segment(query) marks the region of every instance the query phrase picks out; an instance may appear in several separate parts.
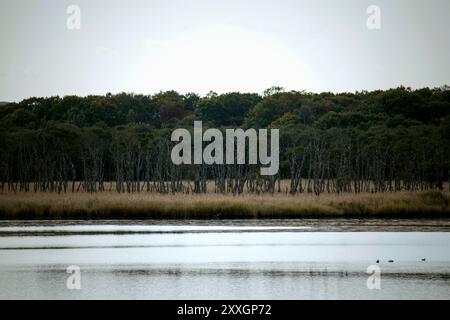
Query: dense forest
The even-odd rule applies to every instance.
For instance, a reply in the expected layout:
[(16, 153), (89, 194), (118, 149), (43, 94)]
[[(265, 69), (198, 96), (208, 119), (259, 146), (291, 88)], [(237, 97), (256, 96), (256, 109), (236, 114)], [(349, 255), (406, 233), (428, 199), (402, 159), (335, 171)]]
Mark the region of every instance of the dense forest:
[[(314, 193), (333, 192), (393, 192), (404, 190), (442, 189), (450, 174), (450, 87), (445, 86), (440, 88), (426, 88), (415, 90), (403, 87), (382, 91), (347, 93), (314, 93), (294, 91), (286, 92), (276, 86), (266, 90), (262, 96), (254, 93), (237, 93), (217, 94), (212, 92), (203, 97), (193, 93), (183, 95), (173, 91), (163, 92), (154, 95), (122, 94), (83, 97), (73, 96), (24, 99), (20, 102), (0, 105), (0, 191), (98, 192), (108, 190), (120, 192), (201, 193), (211, 190), (219, 193), (266, 192)], [(203, 120), (203, 127), (226, 128), (280, 128), (280, 171), (276, 177), (260, 177), (257, 165), (212, 165), (175, 166), (170, 159), (171, 142), (170, 136), (175, 127), (192, 129), (194, 120)], [(279, 182), (283, 179), (290, 181), (286, 186)]]

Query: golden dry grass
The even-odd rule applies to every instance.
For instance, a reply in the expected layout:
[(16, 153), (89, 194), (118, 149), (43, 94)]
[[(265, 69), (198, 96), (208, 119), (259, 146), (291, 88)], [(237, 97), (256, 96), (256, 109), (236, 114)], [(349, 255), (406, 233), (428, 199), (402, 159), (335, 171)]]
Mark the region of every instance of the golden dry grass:
[(253, 195), (247, 194), (239, 196), (214, 194), (198, 195), (163, 195), (150, 193), (128, 194), (120, 194), (113, 192), (105, 192), (96, 194), (78, 193), (57, 194), (53, 193), (0, 193), (0, 219), (185, 219), (210, 219), (214, 218), (227, 219), (276, 218), (365, 217), (402, 218), (421, 217), (425, 218), (444, 217), (450, 217), (450, 192), (409, 192), (366, 194), (323, 194), (319, 196), (307, 194), (288, 195), (284, 194), (264, 195)]

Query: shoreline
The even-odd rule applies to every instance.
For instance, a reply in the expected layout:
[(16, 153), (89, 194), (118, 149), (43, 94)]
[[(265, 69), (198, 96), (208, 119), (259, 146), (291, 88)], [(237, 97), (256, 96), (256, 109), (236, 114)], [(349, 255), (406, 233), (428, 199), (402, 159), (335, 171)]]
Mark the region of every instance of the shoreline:
[(287, 219), (320, 218), (335, 219), (344, 218), (367, 219), (421, 219), (450, 218), (450, 192), (428, 191), (426, 192), (410, 192), (363, 194), (323, 194), (319, 196), (308, 194), (285, 195), (287, 194), (259, 195), (244, 194), (239, 196), (216, 194), (186, 195), (185, 194), (167, 195), (142, 193), (138, 194), (120, 194), (107, 192), (94, 194), (80, 193), (57, 194), (53, 193), (0, 193), (0, 220), (131, 220), (136, 219), (173, 220), (178, 219), (209, 220), (256, 219)]

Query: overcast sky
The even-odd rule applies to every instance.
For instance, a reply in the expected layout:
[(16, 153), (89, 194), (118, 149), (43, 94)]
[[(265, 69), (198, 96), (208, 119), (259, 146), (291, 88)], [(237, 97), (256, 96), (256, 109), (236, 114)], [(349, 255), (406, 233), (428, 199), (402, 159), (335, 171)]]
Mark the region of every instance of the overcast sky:
[[(450, 85), (450, 1), (446, 0), (304, 0), (115, 0), (57, 0), (0, 0), (0, 101), (15, 101), (32, 96), (42, 96), (75, 94), (80, 95), (131, 92), (149, 94), (164, 90), (205, 94), (211, 90), (221, 93), (231, 91), (260, 92), (273, 85), (282, 86), (289, 90), (326, 91), (348, 91), (382, 89), (403, 85), (414, 87)], [(367, 7), (373, 4), (381, 8), (381, 30), (367, 29)], [(79, 5), (81, 28), (73, 30), (67, 29), (67, 6)]]

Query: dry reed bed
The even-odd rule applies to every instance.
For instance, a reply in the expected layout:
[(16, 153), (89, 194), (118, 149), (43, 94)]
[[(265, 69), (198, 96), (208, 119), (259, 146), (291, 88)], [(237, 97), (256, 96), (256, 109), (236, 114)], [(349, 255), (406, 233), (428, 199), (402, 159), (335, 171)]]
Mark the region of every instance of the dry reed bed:
[(307, 194), (288, 195), (284, 194), (264, 195), (251, 195), (247, 194), (239, 196), (214, 194), (196, 195), (165, 195), (144, 193), (138, 194), (120, 194), (109, 192), (95, 194), (79, 193), (74, 194), (34, 193), (0, 193), (0, 219), (215, 219), (291, 218), (350, 217), (360, 218), (364, 217), (389, 218), (421, 218), (450, 217), (450, 193), (433, 191), (408, 193), (410, 192), (367, 194), (323, 194), (319, 196)]

